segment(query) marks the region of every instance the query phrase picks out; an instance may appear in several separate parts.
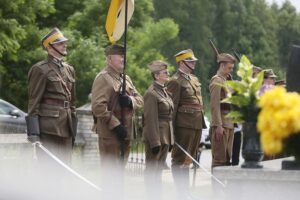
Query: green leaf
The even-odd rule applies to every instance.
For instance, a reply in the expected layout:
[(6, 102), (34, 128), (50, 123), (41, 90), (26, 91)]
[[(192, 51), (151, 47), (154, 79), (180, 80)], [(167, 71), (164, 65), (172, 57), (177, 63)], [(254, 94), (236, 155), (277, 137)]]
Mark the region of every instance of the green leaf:
[(243, 95), (234, 95), (236, 96), (231, 96), (226, 98), (221, 101), (223, 103), (228, 103), (239, 106), (239, 107), (248, 105), (250, 100), (249, 99), (247, 96)]
[(251, 85), (251, 92), (255, 94), (260, 88), (263, 82), (263, 77), (264, 73), (262, 70), (257, 76), (255, 79), (254, 83)]
[(246, 64), (247, 65), (251, 65), (251, 63), (249, 59), (246, 57), (248, 56), (242, 55), (241, 60), (240, 62)]
[(226, 81), (226, 84), (235, 91), (239, 93), (243, 93), (247, 91), (247, 87), (243, 82), (239, 81)]
[(225, 117), (227, 118), (231, 118), (233, 122), (237, 123), (241, 123), (245, 120), (243, 120), (243, 115), (238, 111), (232, 111), (228, 113)]

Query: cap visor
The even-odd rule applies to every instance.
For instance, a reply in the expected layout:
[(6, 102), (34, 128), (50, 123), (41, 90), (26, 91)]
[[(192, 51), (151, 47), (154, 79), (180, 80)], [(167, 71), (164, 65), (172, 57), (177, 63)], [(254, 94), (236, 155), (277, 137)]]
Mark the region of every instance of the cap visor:
[(51, 43), (51, 44), (55, 44), (63, 42), (68, 41), (68, 39), (64, 37), (65, 38), (60, 38)]

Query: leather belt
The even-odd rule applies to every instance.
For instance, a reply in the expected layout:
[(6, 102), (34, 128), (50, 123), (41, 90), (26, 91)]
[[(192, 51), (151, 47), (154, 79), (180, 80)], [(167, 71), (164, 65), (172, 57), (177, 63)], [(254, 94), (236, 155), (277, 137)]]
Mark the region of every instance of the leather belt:
[(184, 108), (188, 108), (198, 110), (202, 110), (203, 106), (202, 108), (202, 105), (198, 104), (180, 104), (180, 107)]
[(173, 121), (172, 120), (172, 116), (167, 115), (165, 116), (158, 116), (159, 120)]
[(45, 98), (42, 100), (42, 103), (50, 105), (60, 106), (64, 108), (70, 108), (70, 102), (68, 101), (63, 100), (59, 99)]

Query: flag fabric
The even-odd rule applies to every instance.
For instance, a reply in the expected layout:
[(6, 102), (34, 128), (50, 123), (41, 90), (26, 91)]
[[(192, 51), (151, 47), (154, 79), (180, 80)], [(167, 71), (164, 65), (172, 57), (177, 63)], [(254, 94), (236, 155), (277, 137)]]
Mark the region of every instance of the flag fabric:
[[(111, 0), (111, 2), (108, 13), (105, 26), (110, 42), (114, 44), (115, 43), (121, 38), (125, 30), (125, 12), (126, 0)], [(128, 24), (133, 14), (134, 10), (134, 0), (127, 0), (128, 2), (127, 22), (126, 26)]]

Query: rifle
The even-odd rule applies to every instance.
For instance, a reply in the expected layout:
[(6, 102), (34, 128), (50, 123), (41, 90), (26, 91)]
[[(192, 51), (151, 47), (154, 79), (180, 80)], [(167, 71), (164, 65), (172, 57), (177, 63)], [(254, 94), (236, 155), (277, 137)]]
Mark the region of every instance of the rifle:
[[(212, 40), (212, 39), (209, 38), (209, 43), (213, 50), (215, 54), (215, 59), (217, 60), (218, 55), (220, 54), (218, 50), (214, 44)], [(227, 78), (227, 80), (232, 80), (232, 76), (230, 73)]]
[(240, 55), (233, 47), (232, 49), (233, 53), (235, 57), (238, 61), (239, 63), (240, 61)]
[(213, 50), (215, 54), (215, 57), (216, 59), (219, 54), (219, 51), (218, 50), (214, 44), (212, 40), (212, 39), (209, 38), (209, 43)]

